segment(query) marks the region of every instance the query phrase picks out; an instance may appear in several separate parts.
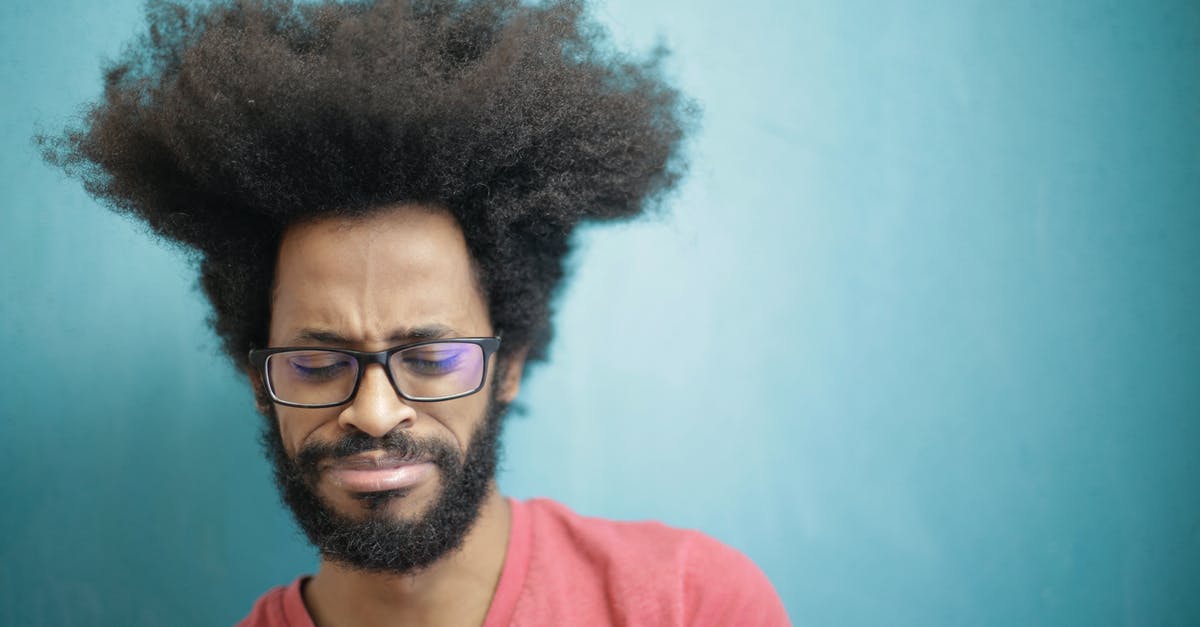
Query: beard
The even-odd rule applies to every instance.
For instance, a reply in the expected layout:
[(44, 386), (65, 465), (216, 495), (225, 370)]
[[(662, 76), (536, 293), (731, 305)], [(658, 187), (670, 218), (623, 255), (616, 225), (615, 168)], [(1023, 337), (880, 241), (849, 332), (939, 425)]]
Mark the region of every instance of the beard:
[[(508, 406), (492, 397), (483, 420), (471, 435), (465, 454), (441, 440), (415, 438), (403, 430), (395, 430), (378, 439), (356, 431), (333, 443), (313, 443), (302, 448), (293, 460), (285, 451), (276, 413), (272, 405), (260, 438), (274, 471), (274, 479), (282, 500), (306, 536), (322, 557), (363, 571), (401, 575), (413, 574), (460, 548), (465, 537), (477, 519), (498, 465), (501, 419)], [(406, 459), (429, 459), (439, 471), (442, 488), (426, 512), (411, 519), (398, 519), (385, 508), (390, 501), (405, 496), (408, 490), (394, 490), (354, 495), (366, 507), (365, 515), (357, 519), (340, 513), (317, 493), (320, 462), (377, 450), (397, 454)]]

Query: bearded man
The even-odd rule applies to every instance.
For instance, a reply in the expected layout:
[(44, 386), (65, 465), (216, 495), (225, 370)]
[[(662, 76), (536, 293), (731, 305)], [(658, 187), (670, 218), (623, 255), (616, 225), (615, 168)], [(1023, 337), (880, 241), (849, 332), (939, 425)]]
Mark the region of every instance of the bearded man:
[(779, 625), (788, 619), (771, 585), (749, 559), (702, 534), (653, 523), (622, 523), (583, 517), (548, 499), (519, 501), (502, 497), (494, 481), (502, 419), (530, 365), (546, 360), (552, 301), (562, 281), (572, 231), (582, 222), (634, 217), (659, 201), (683, 173), (679, 146), (690, 121), (690, 105), (660, 74), (656, 58), (643, 62), (614, 53), (575, 1), (528, 6), (510, 0), (320, 3), (250, 0), (209, 4), (150, 3), (148, 32), (106, 71), (106, 91), (80, 126), (41, 140), (47, 158), (80, 178), (93, 195), (194, 254), (224, 350), (253, 386), (265, 421), (263, 438), (283, 500), (321, 557), (319, 571), (265, 593), (243, 625)]

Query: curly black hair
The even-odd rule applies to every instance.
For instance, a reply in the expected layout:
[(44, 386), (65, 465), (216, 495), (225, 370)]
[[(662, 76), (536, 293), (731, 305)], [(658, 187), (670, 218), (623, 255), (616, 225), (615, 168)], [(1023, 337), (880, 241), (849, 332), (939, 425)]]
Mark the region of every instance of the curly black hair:
[(527, 350), (527, 364), (544, 360), (550, 333), (551, 304), (562, 280), (573, 229), (583, 221), (630, 218), (658, 204), (684, 173), (680, 147), (694, 116), (694, 106), (662, 76), (660, 50), (640, 60), (612, 50), (603, 30), (588, 19), (580, 1), (562, 0), (527, 6), (515, 0), (393, 0), (305, 3), (282, 0), (239, 0), (205, 4), (152, 0), (147, 6), (148, 30), (106, 68), (104, 93), (74, 128), (36, 138), (47, 160), (80, 179), (91, 194), (117, 211), (144, 221), (156, 234), (189, 250), (200, 266), (200, 282), (214, 310), (209, 320), (234, 364), (246, 370), (248, 349), (266, 345), (276, 255), (283, 232), (292, 224), (328, 216), (358, 216), (397, 203), (431, 204), (451, 210), (463, 230), (494, 327), (504, 333), (506, 351)]

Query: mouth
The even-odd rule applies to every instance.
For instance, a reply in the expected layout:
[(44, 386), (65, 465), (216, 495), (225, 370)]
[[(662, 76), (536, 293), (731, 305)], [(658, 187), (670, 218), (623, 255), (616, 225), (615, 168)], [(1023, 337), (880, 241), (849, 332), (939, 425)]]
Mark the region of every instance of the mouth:
[(435, 469), (435, 465), (430, 461), (422, 459), (408, 459), (392, 454), (376, 452), (362, 454), (335, 460), (324, 469), (324, 474), (337, 486), (354, 493), (373, 493), (387, 491), (402, 491), (413, 487), (428, 477)]

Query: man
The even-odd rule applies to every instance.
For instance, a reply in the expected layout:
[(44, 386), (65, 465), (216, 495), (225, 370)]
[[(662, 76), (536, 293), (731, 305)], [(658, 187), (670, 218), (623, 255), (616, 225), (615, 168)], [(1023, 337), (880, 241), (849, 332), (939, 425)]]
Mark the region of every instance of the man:
[(583, 625), (786, 624), (787, 618), (769, 582), (747, 558), (706, 536), (653, 523), (620, 523), (582, 517), (549, 500), (514, 501), (500, 495), (494, 480), (502, 418), (530, 365), (545, 359), (552, 299), (560, 284), (572, 230), (582, 221), (632, 217), (673, 187), (683, 169), (678, 150), (689, 116), (686, 102), (657, 74), (657, 65), (611, 54), (575, 2), (557, 2), (531, 7), (505, 0), (298, 4), (260, 0), (199, 7), (162, 2), (149, 4), (150, 30), (106, 73), (106, 90), (81, 127), (42, 141), (48, 158), (83, 179), (90, 192), (194, 253), (226, 352), (252, 383), (264, 418), (264, 440), (283, 499), (322, 558), (318, 573), (269, 591), (255, 603), (243, 625)]

